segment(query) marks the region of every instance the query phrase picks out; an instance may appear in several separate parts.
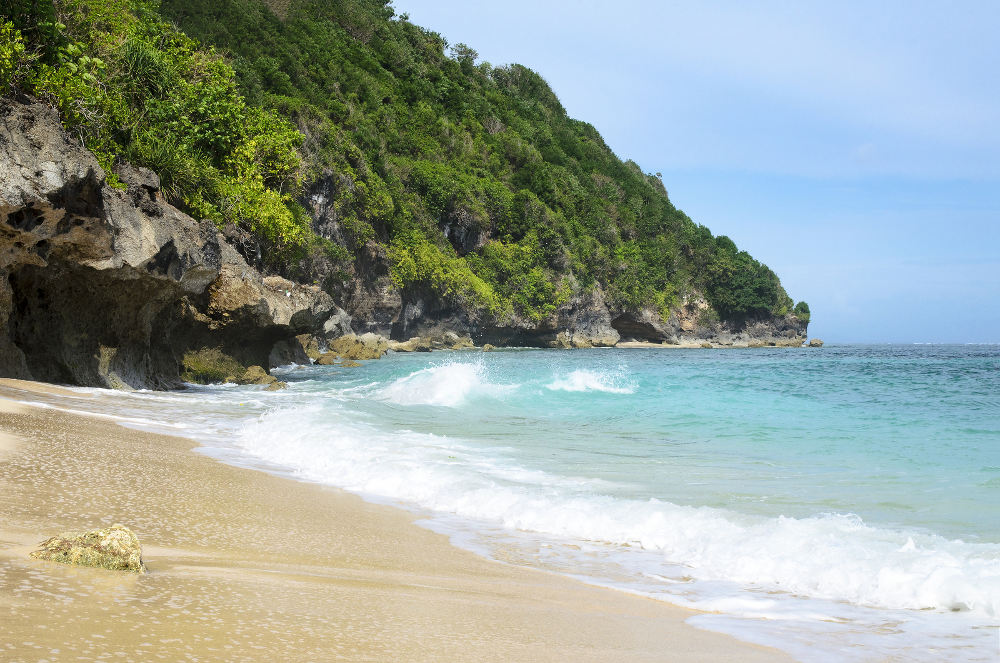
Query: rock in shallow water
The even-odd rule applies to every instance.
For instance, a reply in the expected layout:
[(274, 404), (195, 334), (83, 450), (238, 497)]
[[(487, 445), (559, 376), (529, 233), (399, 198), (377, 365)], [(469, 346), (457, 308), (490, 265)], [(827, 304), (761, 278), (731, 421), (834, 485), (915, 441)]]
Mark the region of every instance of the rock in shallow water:
[(287, 387), (287, 383), (279, 381), (276, 377), (267, 373), (261, 366), (254, 365), (247, 368), (238, 382), (242, 384), (268, 385), (266, 391), (275, 391)]
[(128, 571), (141, 574), (146, 572), (141, 556), (141, 546), (137, 537), (129, 528), (119, 524), (107, 528), (92, 530), (82, 534), (65, 533), (42, 542), (40, 549), (30, 553), (31, 558), (52, 561), (74, 565), (96, 567), (112, 570)]
[(366, 333), (359, 336), (352, 334), (341, 336), (328, 342), (330, 353), (335, 353), (344, 359), (355, 360), (379, 359), (388, 349), (389, 345), (388, 340), (381, 336), (371, 333)]

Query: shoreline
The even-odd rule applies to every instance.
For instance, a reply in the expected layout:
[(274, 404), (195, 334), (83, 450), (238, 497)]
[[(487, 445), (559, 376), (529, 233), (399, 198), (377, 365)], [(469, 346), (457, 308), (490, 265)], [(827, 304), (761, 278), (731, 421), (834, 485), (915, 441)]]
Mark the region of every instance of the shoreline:
[[(492, 561), (453, 546), (445, 536), (415, 525), (416, 516), (400, 509), (371, 503), (344, 491), (227, 464), (195, 452), (196, 441), (130, 429), (107, 419), (30, 406), (24, 400), (57, 400), (68, 392), (56, 386), (0, 379), (0, 602), (5, 618), (0, 621), (0, 655), (14, 660), (112, 657), (175, 660), (427, 660), (636, 661), (793, 660), (784, 653), (685, 624), (697, 612), (539, 570)], [(27, 553), (40, 541), (59, 532), (107, 525), (121, 521), (139, 535), (149, 573), (142, 577), (28, 559)]]

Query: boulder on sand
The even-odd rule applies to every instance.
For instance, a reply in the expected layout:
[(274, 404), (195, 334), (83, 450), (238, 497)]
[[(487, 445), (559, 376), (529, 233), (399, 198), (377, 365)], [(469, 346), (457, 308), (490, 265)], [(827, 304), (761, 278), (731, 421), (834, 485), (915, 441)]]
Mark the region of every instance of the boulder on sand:
[(129, 528), (119, 524), (115, 524), (108, 528), (92, 530), (81, 534), (65, 533), (42, 542), (40, 549), (30, 553), (31, 558), (52, 561), (74, 565), (96, 567), (112, 570), (128, 571), (141, 574), (146, 572), (141, 556), (141, 546), (137, 537)]

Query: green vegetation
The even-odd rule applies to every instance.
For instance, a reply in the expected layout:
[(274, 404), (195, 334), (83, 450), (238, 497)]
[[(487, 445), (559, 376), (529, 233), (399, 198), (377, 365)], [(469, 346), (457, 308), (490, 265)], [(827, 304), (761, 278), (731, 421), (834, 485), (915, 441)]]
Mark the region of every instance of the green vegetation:
[(807, 303), (803, 301), (796, 303), (793, 312), (798, 318), (804, 322), (808, 323), (810, 319), (810, 311), (809, 307)]
[(202, 349), (185, 353), (182, 362), (181, 378), (187, 382), (206, 384), (226, 382), (230, 377), (243, 376), (247, 368), (234, 359), (217, 348), (202, 348)]
[(211, 218), (221, 226), (229, 221), (254, 233), (291, 270), (306, 251), (322, 250), (338, 256), (336, 249), (313, 234), (307, 216), (290, 195), (301, 187), (301, 134), (285, 119), (273, 111), (248, 104), (238, 91), (238, 82), (230, 65), (212, 50), (205, 50), (159, 17), (155, 4), (139, 0), (60, 0), (55, 4), (32, 0), (17, 0), (21, 6), (0, 28), (0, 81), (5, 87), (20, 86), (58, 106), (67, 130), (81, 138), (109, 174), (118, 158), (156, 170), (171, 201), (198, 218)]
[[(171, 200), (196, 216), (233, 223), (255, 234), (270, 257), (268, 268), (294, 278), (325, 280), (309, 257), (320, 253), (342, 266), (367, 245), (388, 255), (394, 282), (401, 288), (429, 291), (502, 320), (515, 316), (541, 321), (574, 293), (600, 284), (613, 304), (625, 310), (651, 306), (665, 316), (689, 293), (703, 293), (722, 318), (790, 313), (792, 303), (774, 273), (723, 237), (715, 237), (672, 205), (659, 178), (615, 157), (593, 126), (569, 117), (542, 76), (518, 64), (494, 68), (464, 43), (450, 48), (440, 35), (409, 23), (382, 0), (271, 0), (226, 0), (57, 0), (54, 9), (41, 0), (14, 0), (23, 6), (11, 26), (0, 28), (0, 84), (26, 89), (58, 103), (67, 127), (82, 138), (107, 168), (121, 158), (157, 170)], [(342, 247), (316, 235), (303, 208), (305, 186), (323, 177), (333, 183), (332, 209)]]

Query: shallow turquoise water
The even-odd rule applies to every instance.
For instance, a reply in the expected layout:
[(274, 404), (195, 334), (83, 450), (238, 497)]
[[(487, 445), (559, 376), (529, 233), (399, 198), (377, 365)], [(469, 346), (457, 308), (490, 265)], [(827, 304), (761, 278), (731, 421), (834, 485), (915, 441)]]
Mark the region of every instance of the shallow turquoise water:
[(453, 437), (476, 445), (508, 447), (520, 462), (554, 474), (600, 478), (613, 483), (608, 492), (633, 498), (658, 498), (681, 504), (714, 506), (767, 515), (807, 516), (827, 511), (856, 513), (869, 523), (924, 528), (946, 536), (1000, 542), (1000, 348), (988, 346), (832, 346), (819, 351), (797, 349), (721, 350), (598, 350), (583, 352), (517, 351), (478, 355), (404, 355), (387, 362), (367, 364), (362, 380), (388, 385), (428, 366), (440, 368), (436, 375), (415, 376), (388, 397), (350, 405), (383, 420), (385, 425)]
[(248, 387), (197, 388), (192, 393), (115, 396), (116, 411), (140, 425), (156, 419), (202, 441), (220, 458), (341, 487), (427, 515), (427, 525), (482, 554), (549, 569), (714, 613), (693, 618), (691, 623), (786, 649), (804, 660), (996, 660), (1000, 622), (1000, 346), (830, 346), (816, 349), (694, 350), (663, 349), (521, 350), (394, 355), (352, 370), (317, 366), (284, 370), (290, 389), (269, 395)]

